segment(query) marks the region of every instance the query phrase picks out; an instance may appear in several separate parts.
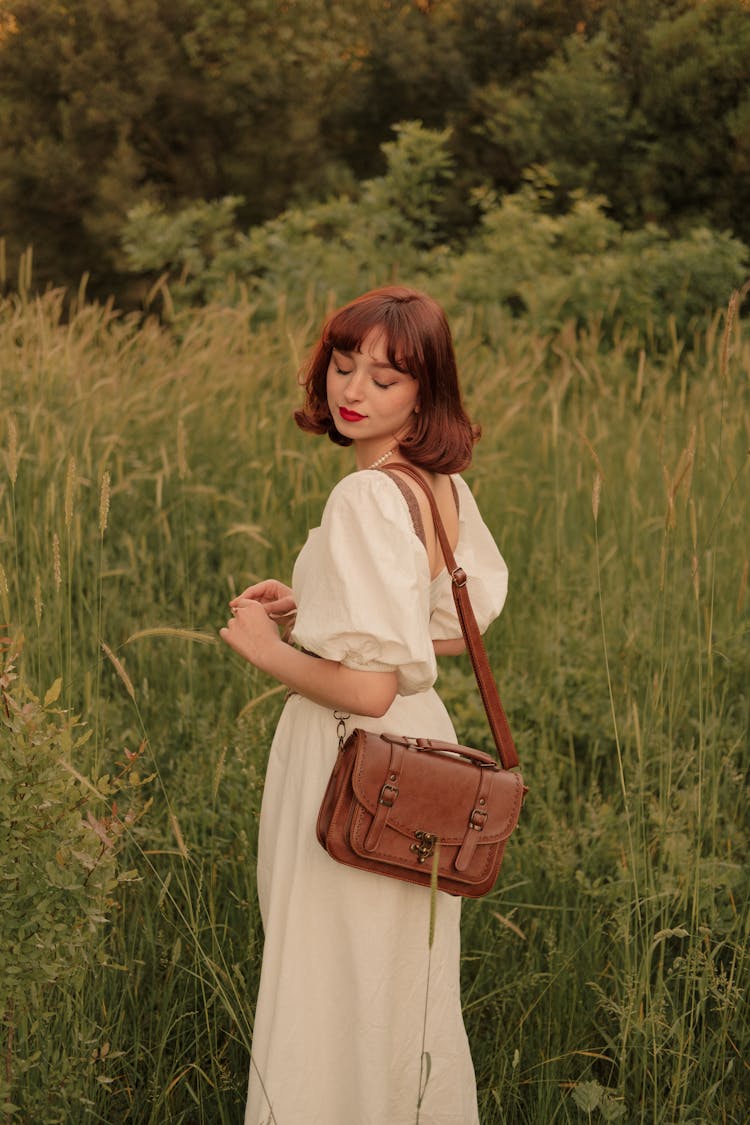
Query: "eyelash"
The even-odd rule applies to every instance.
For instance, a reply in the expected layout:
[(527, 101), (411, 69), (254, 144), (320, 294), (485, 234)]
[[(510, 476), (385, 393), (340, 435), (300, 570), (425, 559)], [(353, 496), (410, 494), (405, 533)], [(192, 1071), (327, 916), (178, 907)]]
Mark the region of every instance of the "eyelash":
[[(373, 379), (374, 385), (381, 389), (387, 389), (394, 384), (390, 383), (382, 383), (377, 380)], [(341, 375), (344, 376), (352, 374), (353, 371), (341, 369), (338, 365), (334, 364), (336, 372)]]

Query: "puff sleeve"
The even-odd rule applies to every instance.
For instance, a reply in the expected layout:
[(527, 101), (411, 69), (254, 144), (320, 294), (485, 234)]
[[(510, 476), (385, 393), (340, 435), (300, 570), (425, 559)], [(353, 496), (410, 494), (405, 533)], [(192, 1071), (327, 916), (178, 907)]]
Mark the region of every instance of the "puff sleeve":
[(437, 670), (430, 628), (430, 577), (426, 553), (414, 532), (409, 512), (401, 494), (382, 473), (364, 470), (345, 477), (332, 489), (319, 528), (312, 532), (303, 553), (306, 559), (295, 567), (293, 585), (298, 608), (291, 640), (312, 652), (355, 669), (397, 672), (399, 695), (409, 695), (426, 690), (435, 682)]

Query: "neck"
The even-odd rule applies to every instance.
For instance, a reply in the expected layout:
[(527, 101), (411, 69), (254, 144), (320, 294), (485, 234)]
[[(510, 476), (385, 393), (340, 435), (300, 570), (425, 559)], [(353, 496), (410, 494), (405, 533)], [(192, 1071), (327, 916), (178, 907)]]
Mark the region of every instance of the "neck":
[(357, 468), (360, 470), (377, 468), (381, 465), (385, 464), (398, 453), (398, 446), (397, 441), (384, 447), (380, 446), (365, 448), (358, 447), (356, 451), (356, 456)]

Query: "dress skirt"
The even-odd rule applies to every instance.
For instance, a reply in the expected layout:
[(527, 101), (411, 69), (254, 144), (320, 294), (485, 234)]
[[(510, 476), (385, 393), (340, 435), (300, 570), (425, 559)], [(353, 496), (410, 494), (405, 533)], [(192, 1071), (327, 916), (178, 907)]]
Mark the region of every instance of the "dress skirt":
[[(430, 890), (342, 865), (328, 856), (315, 837), (318, 811), (338, 751), (337, 723), (331, 711), (295, 694), (286, 702), (271, 748), (262, 805), (259, 843), (258, 892), (266, 940), (255, 1020), (245, 1125), (416, 1125), (478, 1125), (475, 1077), (460, 1008), (460, 898), (438, 892), (434, 941), (429, 946)], [(347, 732), (358, 726), (455, 741), (453, 726), (439, 696), (432, 688), (417, 694), (398, 696), (383, 719), (350, 717)]]

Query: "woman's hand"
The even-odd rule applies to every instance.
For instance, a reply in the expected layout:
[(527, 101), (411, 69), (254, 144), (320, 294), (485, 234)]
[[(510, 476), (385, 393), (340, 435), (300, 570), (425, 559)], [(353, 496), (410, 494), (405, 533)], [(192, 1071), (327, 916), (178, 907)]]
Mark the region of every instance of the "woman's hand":
[(241, 595), (230, 602), (232, 614), (225, 627), (220, 630), (220, 635), (227, 644), (246, 660), (263, 671), (267, 670), (277, 648), (283, 644), (276, 626), (265, 605), (261, 601)]
[(267, 615), (274, 620), (293, 616), (296, 611), (296, 604), (292, 589), (275, 579), (268, 579), (249, 587), (230, 602), (230, 608), (235, 609), (248, 600), (256, 602), (262, 605)]
[(291, 690), (329, 709), (338, 708), (357, 714), (382, 717), (395, 699), (398, 687), (396, 673), (392, 671), (367, 671), (349, 668), (334, 660), (317, 657), (298, 650), (283, 640), (274, 620), (288, 604), (294, 613), (294, 599), (290, 589), (272, 579), (249, 588), (231, 602), (232, 617), (220, 631), (221, 638), (237, 653), (260, 670), (274, 677)]
[(260, 670), (277, 679), (291, 690), (329, 709), (338, 708), (357, 714), (379, 717), (383, 716), (395, 699), (398, 685), (395, 672), (367, 671), (349, 668), (336, 661), (309, 655), (284, 642), (275, 623), (280, 620), (285, 626), (297, 610), (292, 590), (276, 580), (269, 579), (248, 588), (230, 602), (232, 616), (220, 633), (223, 640), (237, 653)]

